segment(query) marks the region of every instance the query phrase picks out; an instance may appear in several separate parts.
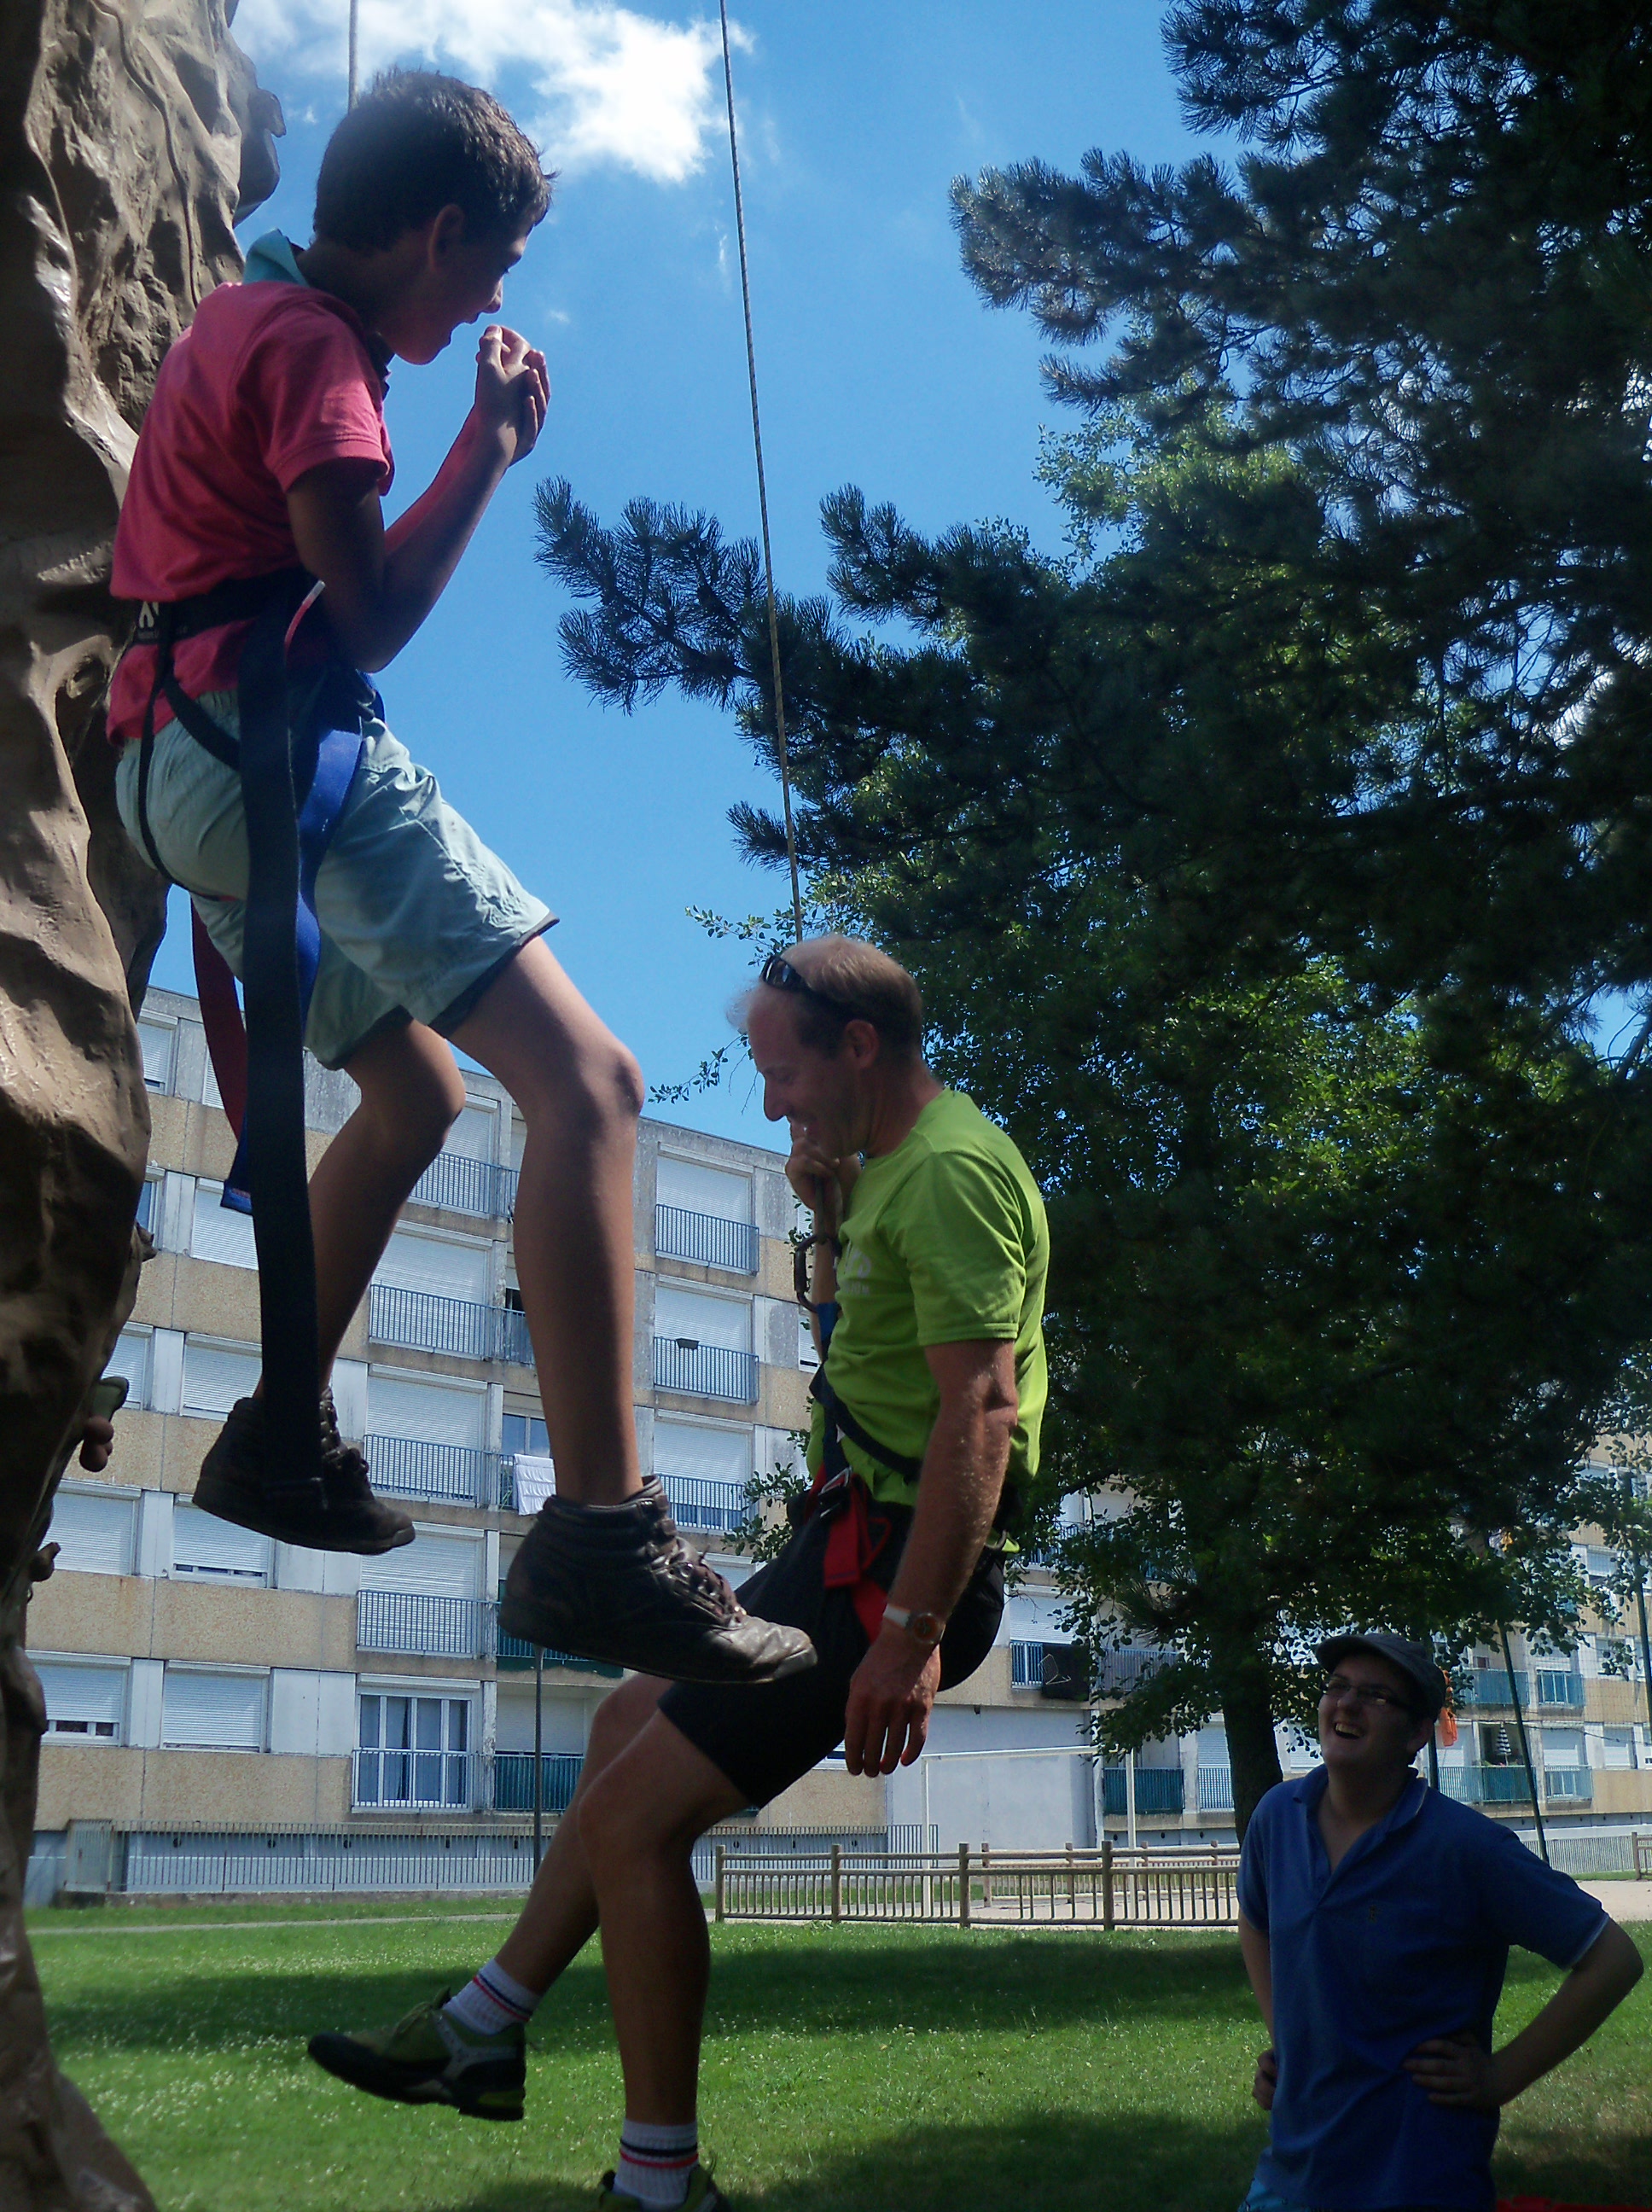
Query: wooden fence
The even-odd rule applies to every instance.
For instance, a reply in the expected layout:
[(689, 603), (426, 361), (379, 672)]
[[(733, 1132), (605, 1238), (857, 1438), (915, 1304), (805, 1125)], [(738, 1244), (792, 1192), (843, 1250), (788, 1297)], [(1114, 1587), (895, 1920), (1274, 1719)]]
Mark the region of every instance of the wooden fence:
[(714, 1873), (714, 1919), (946, 1923), (960, 1925), (1066, 1923), (1101, 1927), (1233, 1926), (1236, 1923), (1238, 1853), (1217, 1847), (1131, 1850), (1106, 1841), (1098, 1848), (1019, 1854), (961, 1845), (952, 1853), (845, 1853), (838, 1845), (817, 1857), (765, 1857), (716, 1848)]

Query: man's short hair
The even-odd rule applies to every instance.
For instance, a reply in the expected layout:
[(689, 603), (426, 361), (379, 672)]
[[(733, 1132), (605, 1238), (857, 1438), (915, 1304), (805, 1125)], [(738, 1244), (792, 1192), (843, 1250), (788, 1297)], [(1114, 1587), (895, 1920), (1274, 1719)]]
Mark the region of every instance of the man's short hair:
[(497, 100), (485, 91), (437, 72), (395, 69), (382, 74), (337, 126), (324, 153), (317, 187), (314, 224), (316, 236), (365, 253), (386, 248), (406, 231), (421, 228), (447, 204), (458, 205), (473, 233), (509, 239), (538, 223), (549, 208), (551, 182), (534, 147)]
[(766, 991), (795, 1000), (799, 1040), (811, 1049), (835, 1054), (850, 1020), (864, 1019), (875, 1029), (884, 1052), (893, 1060), (913, 1062), (921, 1058), (924, 1022), (921, 996), (912, 975), (888, 954), (865, 941), (835, 933), (801, 942), (780, 955), (809, 988), (806, 991), (783, 991), (761, 982), (741, 999), (735, 1013), (743, 1027), (754, 1001)]

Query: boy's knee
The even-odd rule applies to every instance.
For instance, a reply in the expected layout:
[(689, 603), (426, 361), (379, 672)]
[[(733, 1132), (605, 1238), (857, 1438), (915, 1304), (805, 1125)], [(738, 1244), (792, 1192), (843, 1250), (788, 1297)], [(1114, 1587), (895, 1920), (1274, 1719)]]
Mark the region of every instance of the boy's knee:
[(530, 1125), (541, 1121), (567, 1128), (571, 1119), (592, 1131), (635, 1127), (646, 1105), (646, 1088), (640, 1064), (627, 1047), (604, 1032), (600, 1039), (582, 1042), (569, 1069), (547, 1078), (522, 1096), (519, 1091), (516, 1099)]

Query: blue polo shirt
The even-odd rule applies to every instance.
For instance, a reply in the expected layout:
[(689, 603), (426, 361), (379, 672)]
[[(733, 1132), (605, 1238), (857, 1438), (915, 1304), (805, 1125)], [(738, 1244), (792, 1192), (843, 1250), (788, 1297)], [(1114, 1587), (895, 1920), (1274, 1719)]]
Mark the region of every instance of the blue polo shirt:
[(1488, 2050), (1510, 1944), (1521, 1944), (1563, 1968), (1575, 1964), (1606, 1923), (1603, 1908), (1570, 1878), (1546, 1867), (1507, 1829), (1412, 1778), (1388, 1816), (1357, 1841), (1333, 1872), (1315, 1817), (1328, 1780), (1323, 1766), (1269, 1790), (1254, 1813), (1242, 1854), (1238, 1897), (1244, 1917), (1270, 1941), (1278, 2082), (1257, 2184), (1293, 2205), (1350, 2212), (1426, 2205), (1494, 2212), (1491, 2160), (1498, 2117), (1434, 2106), (1401, 2066), (1421, 2042), (1470, 2029)]

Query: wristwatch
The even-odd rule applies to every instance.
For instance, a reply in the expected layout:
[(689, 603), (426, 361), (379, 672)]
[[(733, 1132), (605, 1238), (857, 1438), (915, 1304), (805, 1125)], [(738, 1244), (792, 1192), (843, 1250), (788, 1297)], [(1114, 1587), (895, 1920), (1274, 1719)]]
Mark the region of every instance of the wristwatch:
[(947, 1624), (944, 1617), (932, 1611), (918, 1611), (887, 1602), (884, 1613), (884, 1620), (906, 1632), (921, 1644), (932, 1648), (942, 1640)]

